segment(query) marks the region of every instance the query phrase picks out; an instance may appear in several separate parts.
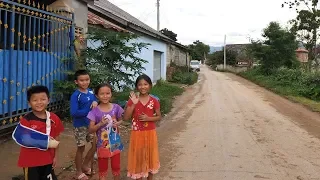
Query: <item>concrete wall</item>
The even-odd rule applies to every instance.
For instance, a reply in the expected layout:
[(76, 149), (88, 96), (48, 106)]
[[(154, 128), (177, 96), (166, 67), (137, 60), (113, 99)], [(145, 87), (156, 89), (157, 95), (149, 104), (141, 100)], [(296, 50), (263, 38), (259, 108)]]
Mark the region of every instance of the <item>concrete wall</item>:
[(56, 1), (49, 6), (56, 9), (62, 9), (69, 10), (69, 11), (73, 10), (75, 18), (75, 25), (79, 27), (83, 28), (83, 33), (85, 34), (87, 33), (88, 25), (87, 21), (88, 15), (88, 8), (86, 3), (78, 0), (58, 0)]
[[(175, 63), (176, 65), (183, 66), (189, 65), (190, 59), (189, 54), (183, 50), (173, 45), (169, 44), (167, 46), (167, 67), (168, 65), (169, 67), (170, 63)], [(187, 61), (186, 59), (187, 57)]]
[(153, 63), (154, 55), (154, 51), (158, 51), (162, 53), (161, 58), (161, 78), (164, 80), (166, 80), (166, 76), (167, 56), (167, 44), (164, 42), (151, 38), (147, 36), (140, 36), (139, 38), (134, 41), (138, 42), (142, 42), (151, 44), (146, 48), (141, 50), (143, 51), (139, 54), (137, 54), (137, 57), (141, 58), (148, 61), (144, 66), (146, 69), (144, 73), (148, 75), (152, 80), (153, 77), (153, 68), (154, 64)]
[(76, 0), (68, 0), (71, 1), (71, 7), (74, 9), (75, 21), (76, 26), (83, 28), (84, 34), (86, 34), (88, 29), (88, 25), (87, 21), (88, 15), (88, 8), (86, 3)]
[[(141, 53), (135, 55), (138, 57), (147, 61), (148, 61), (144, 66), (146, 70), (143, 73), (147, 74), (151, 79), (153, 79), (153, 75), (154, 57), (154, 51), (158, 51), (162, 53), (161, 56), (161, 78), (166, 81), (166, 74), (167, 58), (167, 54), (166, 43), (149, 37), (147, 36), (140, 36), (140, 37), (134, 40), (134, 42), (138, 43), (140, 42), (147, 43), (151, 44), (146, 48), (142, 49)], [(97, 42), (93, 43), (92, 41), (88, 40), (87, 42), (87, 46), (93, 48), (99, 47), (100, 46), (101, 42)], [(132, 77), (133, 80), (137, 77)]]
[[(238, 73), (243, 72), (248, 70), (248, 67), (238, 67), (227, 65), (226, 68), (226, 70), (234, 73)], [(219, 66), (218, 64), (215, 70), (223, 70), (224, 68), (223, 69), (223, 64), (220, 64)]]

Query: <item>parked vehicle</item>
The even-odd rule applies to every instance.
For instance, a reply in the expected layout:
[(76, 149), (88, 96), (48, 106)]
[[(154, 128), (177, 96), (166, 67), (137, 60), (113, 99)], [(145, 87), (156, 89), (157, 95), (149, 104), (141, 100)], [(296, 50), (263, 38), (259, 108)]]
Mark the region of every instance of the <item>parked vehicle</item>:
[(199, 72), (200, 70), (200, 61), (196, 60), (191, 60), (190, 63), (190, 69), (193, 71)]

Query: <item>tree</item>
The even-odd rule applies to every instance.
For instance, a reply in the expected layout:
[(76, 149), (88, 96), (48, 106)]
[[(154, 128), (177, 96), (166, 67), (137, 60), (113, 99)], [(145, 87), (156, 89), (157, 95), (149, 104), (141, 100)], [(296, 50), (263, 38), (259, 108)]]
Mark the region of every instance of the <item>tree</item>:
[(172, 31), (167, 29), (168, 28), (165, 28), (159, 31), (164, 35), (168, 37), (174, 41), (177, 41), (177, 34)]
[(296, 0), (294, 1), (287, 1), (282, 4), (282, 8), (283, 7), (287, 5), (290, 9), (295, 8), (295, 9), (297, 13), (297, 17), (289, 22), (293, 25), (292, 26), (291, 31), (296, 34), (297, 34), (298, 39), (299, 37), (301, 41), (305, 43), (306, 47), (309, 52), (309, 59), (313, 59), (313, 60), (318, 68), (319, 64), (317, 60), (316, 48), (317, 40), (317, 32), (320, 26), (320, 11), (317, 6), (318, 4), (318, 0)]
[(252, 42), (248, 49), (250, 54), (251, 54), (260, 61), (263, 72), (267, 74), (271, 73), (272, 70), (284, 66), (284, 67), (293, 68), (297, 66), (298, 64), (296, 57), (295, 51), (297, 47), (297, 44), (295, 35), (289, 31), (280, 27), (280, 25), (276, 22), (270, 22), (268, 26), (263, 31), (262, 35), (266, 40), (256, 40), (258, 41), (251, 40)]
[(129, 33), (124, 33), (112, 31), (108, 31), (103, 29), (97, 28), (90, 28), (89, 33), (87, 38), (94, 44), (99, 44), (99, 47), (88, 47), (84, 53), (87, 61), (87, 67), (90, 71), (91, 75), (95, 77), (94, 79), (92, 78), (94, 84), (105, 82), (109, 82), (113, 86), (118, 89), (122, 89), (126, 86), (133, 86), (135, 77), (142, 73), (142, 70), (144, 70), (144, 64), (148, 62), (136, 56), (136, 54), (139, 54), (143, 48), (146, 48), (149, 44), (138, 42), (131, 41), (138, 37), (137, 35)]
[[(222, 51), (217, 51), (213, 53), (208, 55), (208, 59), (207, 64), (208, 65), (212, 67), (216, 67), (215, 66), (220, 64), (224, 64), (224, 50), (220, 50)], [(226, 63), (229, 65), (235, 65), (236, 63), (237, 53), (234, 51), (230, 50), (226, 50)]]
[(204, 60), (206, 56), (207, 56), (210, 51), (210, 46), (205, 44), (204, 43), (199, 41), (198, 39), (197, 41), (193, 42), (193, 44), (188, 45), (188, 47), (190, 51), (190, 56), (191, 54), (192, 59), (199, 60)]
[[(89, 71), (91, 79), (90, 87), (94, 87), (98, 84), (104, 82), (110, 83), (116, 90), (120, 90), (126, 87), (132, 87), (134, 83), (134, 79), (137, 75), (141, 74), (147, 61), (135, 56), (139, 54), (143, 48), (145, 48), (149, 45), (145, 43), (139, 43), (131, 41), (138, 37), (133, 34), (112, 31), (98, 28), (90, 27), (88, 30), (88, 34), (87, 38), (96, 47), (88, 46), (81, 54), (82, 58), (87, 61), (79, 67), (84, 67)], [(66, 71), (67, 80), (54, 82), (55, 96), (63, 97), (63, 99), (68, 99), (76, 87), (74, 81), (73, 77), (75, 70)], [(68, 111), (68, 105), (64, 110)], [(77, 59), (74, 59), (74, 63), (76, 63)]]

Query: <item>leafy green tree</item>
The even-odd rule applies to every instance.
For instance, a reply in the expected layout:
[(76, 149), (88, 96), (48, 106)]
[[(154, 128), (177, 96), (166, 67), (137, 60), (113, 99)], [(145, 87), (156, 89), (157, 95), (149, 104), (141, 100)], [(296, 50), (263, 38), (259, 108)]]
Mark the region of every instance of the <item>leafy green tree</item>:
[(205, 44), (204, 43), (199, 41), (198, 39), (197, 41), (193, 42), (193, 44), (188, 45), (188, 47), (190, 51), (190, 56), (191, 54), (192, 59), (199, 60), (204, 60), (206, 56), (207, 56), (210, 51), (210, 46)]
[[(220, 64), (224, 64), (224, 50), (220, 50), (222, 51), (217, 51), (213, 53), (208, 55), (208, 57), (207, 64), (211, 66), (211, 67), (215, 67), (215, 66)], [(226, 53), (226, 64), (229, 65), (235, 65), (236, 63), (237, 53), (235, 51), (229, 50), (227, 48)]]
[[(136, 35), (129, 33), (117, 32), (93, 27), (88, 28), (88, 37), (90, 45), (82, 53), (82, 58), (86, 60), (81, 66), (86, 68), (89, 71), (91, 79), (91, 88), (102, 82), (108, 82), (117, 90), (128, 87), (132, 87), (134, 82), (134, 77), (141, 74), (147, 61), (135, 56), (140, 53), (142, 49), (147, 48), (148, 44), (139, 42), (132, 41), (138, 37)], [(67, 79), (63, 81), (55, 81), (54, 84), (55, 92), (54, 96), (61, 97), (65, 100), (68, 101), (72, 93), (76, 88), (73, 77), (75, 70), (66, 71)], [(64, 112), (67, 117), (69, 113), (69, 106), (67, 102)], [(79, 63), (79, 61), (74, 60), (74, 63)]]
[(102, 82), (108, 82), (112, 84), (115, 88), (120, 89), (126, 86), (132, 86), (134, 82), (133, 78), (139, 75), (144, 69), (145, 71), (144, 65), (147, 61), (136, 56), (136, 55), (140, 53), (142, 49), (147, 47), (149, 44), (141, 42), (137, 42), (131, 41), (138, 37), (137, 35), (130, 33), (124, 33), (112, 31), (108, 31), (103, 29), (97, 28), (90, 28), (89, 31), (88, 38), (92, 44), (100, 44), (96, 47), (89, 46), (84, 53), (86, 58), (87, 63), (87, 67), (94, 78), (92, 78), (94, 84)]
[(319, 62), (315, 59), (317, 59), (315, 50), (316, 48), (317, 41), (318, 35), (317, 37), (317, 32), (320, 26), (320, 11), (318, 7), (318, 0), (296, 0), (292, 1), (287, 1), (282, 4), (282, 7), (288, 6), (291, 9), (295, 9), (297, 13), (297, 17), (294, 19), (290, 21), (292, 25), (291, 31), (296, 34), (299, 39), (304, 43), (306, 47), (309, 52), (309, 59), (311, 59), (315, 62), (317, 67), (319, 66)]
[(163, 28), (165, 29), (160, 30), (160, 32), (174, 41), (177, 41), (177, 34), (172, 31), (167, 29), (168, 28)]
[(297, 49), (297, 44), (295, 35), (289, 31), (280, 27), (280, 25), (276, 22), (270, 22), (267, 28), (264, 29), (262, 35), (266, 40), (256, 40), (258, 41), (251, 40), (252, 42), (251, 46), (248, 47), (249, 51), (256, 59), (260, 60), (261, 65), (261, 69), (262, 69), (264, 73), (268, 74), (272, 72), (272, 70), (284, 66), (284, 67), (293, 68), (297, 67), (299, 63), (296, 58), (295, 50)]

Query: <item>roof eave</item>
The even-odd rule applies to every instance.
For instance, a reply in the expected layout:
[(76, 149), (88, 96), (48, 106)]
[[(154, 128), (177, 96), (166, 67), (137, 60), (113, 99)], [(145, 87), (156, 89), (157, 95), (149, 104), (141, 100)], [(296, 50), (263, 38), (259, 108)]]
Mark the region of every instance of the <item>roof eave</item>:
[(157, 39), (159, 39), (167, 43), (168, 43), (178, 46), (183, 49), (188, 50), (188, 48), (168, 38), (168, 39), (153, 33), (138, 26), (132, 23), (128, 22), (128, 27), (134, 30), (147, 35)]
[(111, 13), (91, 4), (88, 4), (88, 10), (95, 11), (94, 13), (93, 11), (94, 15), (96, 11), (98, 13), (102, 16), (109, 17), (107, 18), (111, 19), (116, 22), (121, 24), (123, 26), (128, 26), (128, 22), (125, 20)]
[(188, 50), (188, 48), (174, 41), (169, 38), (166, 38), (149, 31), (143, 28), (125, 20), (103, 9), (94, 5), (95, 4), (88, 3), (88, 10), (94, 11), (98, 13), (102, 16), (107, 17), (107, 20), (112, 20), (120, 24), (123, 26), (128, 28), (139, 32), (149, 36), (163, 41), (167, 43), (173, 44), (182, 48), (186, 50)]

